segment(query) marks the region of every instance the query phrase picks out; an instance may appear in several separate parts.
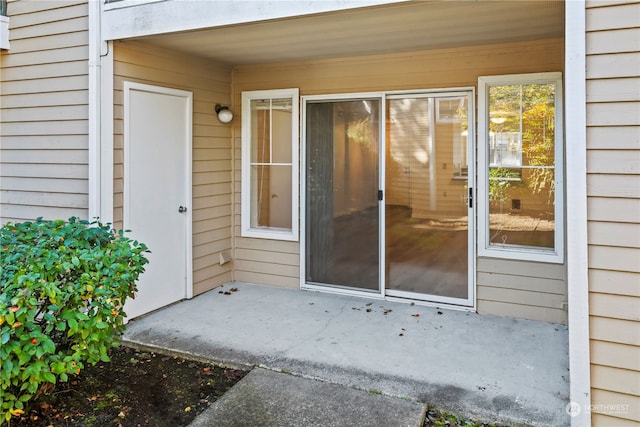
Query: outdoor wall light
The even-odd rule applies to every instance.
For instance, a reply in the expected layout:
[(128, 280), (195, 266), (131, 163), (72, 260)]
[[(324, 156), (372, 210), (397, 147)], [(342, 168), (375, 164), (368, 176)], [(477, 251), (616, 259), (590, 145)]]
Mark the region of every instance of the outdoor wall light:
[(231, 110), (230, 111), (228, 106), (223, 106), (219, 104), (216, 104), (215, 109), (218, 119), (221, 123), (229, 123), (233, 118), (233, 114)]

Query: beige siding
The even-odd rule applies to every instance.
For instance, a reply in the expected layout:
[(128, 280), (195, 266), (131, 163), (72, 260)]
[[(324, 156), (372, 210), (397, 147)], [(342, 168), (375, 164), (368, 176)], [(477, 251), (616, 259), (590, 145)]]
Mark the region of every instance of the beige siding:
[(480, 258), (477, 263), (477, 298), (478, 312), (567, 324), (567, 313), (566, 309), (567, 299), (566, 274), (564, 265)]
[[(374, 91), (384, 91), (477, 86), (478, 75), (486, 75), (554, 71), (562, 71), (564, 58), (562, 38), (529, 42), (405, 53), (400, 54), (269, 65), (241, 66), (234, 70), (234, 106), (237, 115), (240, 110), (240, 98), (242, 91), (295, 87), (299, 88), (301, 95)], [(555, 322), (566, 323), (566, 287), (564, 266), (492, 260), (481, 260), (479, 270), (478, 311)], [(291, 287), (299, 287), (299, 243), (240, 238), (240, 228), (236, 226), (235, 279)], [(240, 223), (240, 120), (235, 121), (234, 153), (235, 157), (235, 225)]]
[(229, 68), (138, 42), (115, 42), (114, 47), (114, 223), (119, 227), (122, 223), (123, 198), (122, 194), (124, 181), (123, 166), (123, 82), (131, 81), (191, 91), (193, 95), (193, 162), (192, 166), (193, 266), (194, 296), (232, 280), (232, 262), (219, 266), (219, 253), (232, 250), (231, 233), (231, 132), (229, 127), (219, 123), (213, 110), (216, 103), (228, 104), (230, 100), (231, 74)]
[(41, 216), (47, 218), (88, 217), (88, 38), (88, 8), (85, 1), (44, 2), (28, 1), (9, 1), (11, 50), (0, 53), (0, 222), (27, 220)]
[(616, 2), (594, 1), (587, 4), (587, 33), (586, 37), (587, 65), (587, 169), (590, 311), (592, 410), (592, 421), (595, 426), (637, 425), (640, 420), (640, 2)]

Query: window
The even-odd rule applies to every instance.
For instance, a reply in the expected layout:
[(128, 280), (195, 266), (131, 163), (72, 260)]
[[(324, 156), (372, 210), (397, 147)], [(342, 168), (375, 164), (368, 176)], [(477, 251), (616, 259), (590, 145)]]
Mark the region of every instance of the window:
[(540, 73), (536, 74), (479, 77), (479, 155), (478, 184), (480, 229), (479, 255), (484, 256), (563, 263), (563, 201), (562, 78), (561, 73)]
[(257, 237), (284, 240), (298, 240), (298, 89), (275, 90), (242, 92), (242, 200), (241, 235), (247, 237)]

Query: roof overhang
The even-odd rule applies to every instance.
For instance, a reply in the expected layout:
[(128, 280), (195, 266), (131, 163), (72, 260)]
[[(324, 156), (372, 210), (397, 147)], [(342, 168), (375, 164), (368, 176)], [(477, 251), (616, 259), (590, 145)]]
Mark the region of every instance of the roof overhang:
[[(122, 38), (143, 39), (147, 42), (168, 49), (177, 50), (231, 65), (270, 63), (381, 54), (544, 39), (564, 37), (564, 2), (555, 0), (513, 1), (497, 1), (487, 0), (465, 1), (437, 0), (439, 1), (385, 2), (328, 1), (324, 2), (239, 2), (235, 1), (209, 2), (173, 1), (147, 4), (177, 4), (183, 6), (179, 15), (184, 15), (189, 7), (201, 4), (254, 5), (259, 4), (278, 5), (307, 5), (308, 13), (269, 19), (262, 19), (226, 25), (219, 18), (211, 18), (209, 27), (159, 34), (135, 35), (131, 37), (115, 37), (119, 32), (108, 29), (113, 23), (106, 19), (104, 33), (107, 39)], [(340, 10), (314, 12), (312, 5), (343, 5)], [(104, 12), (106, 18), (116, 9)], [(136, 19), (133, 10), (128, 19)], [(344, 5), (359, 6), (350, 9)], [(360, 7), (366, 2), (368, 7)]]

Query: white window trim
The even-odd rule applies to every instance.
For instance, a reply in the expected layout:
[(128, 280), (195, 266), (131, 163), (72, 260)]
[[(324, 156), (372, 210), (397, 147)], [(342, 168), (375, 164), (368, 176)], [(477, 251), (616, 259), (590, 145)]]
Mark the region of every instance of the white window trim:
[[(564, 176), (563, 105), (562, 72), (557, 72), (544, 73), (520, 74), (495, 76), (481, 76), (478, 80), (478, 207), (478, 256), (485, 257), (555, 263), (564, 263), (564, 223), (565, 219), (564, 210)], [(488, 102), (488, 87), (499, 84), (529, 84), (532, 83), (556, 83), (555, 106), (555, 129), (560, 130), (555, 133), (555, 199), (554, 214), (555, 222), (554, 245), (553, 250), (513, 245), (501, 247), (489, 244), (489, 208), (488, 197), (489, 191), (488, 178), (488, 123), (489, 119)]]
[[(299, 89), (294, 88), (289, 89), (246, 91), (242, 93), (242, 134), (241, 157), (242, 161), (241, 178), (241, 237), (247, 237), (291, 241), (298, 241), (299, 237)], [(291, 229), (271, 228), (265, 227), (251, 228), (251, 181), (250, 177), (251, 167), (251, 100), (264, 98), (291, 98), (292, 102), (291, 158), (292, 163), (291, 172), (291, 195), (292, 205), (291, 217), (292, 225)]]

